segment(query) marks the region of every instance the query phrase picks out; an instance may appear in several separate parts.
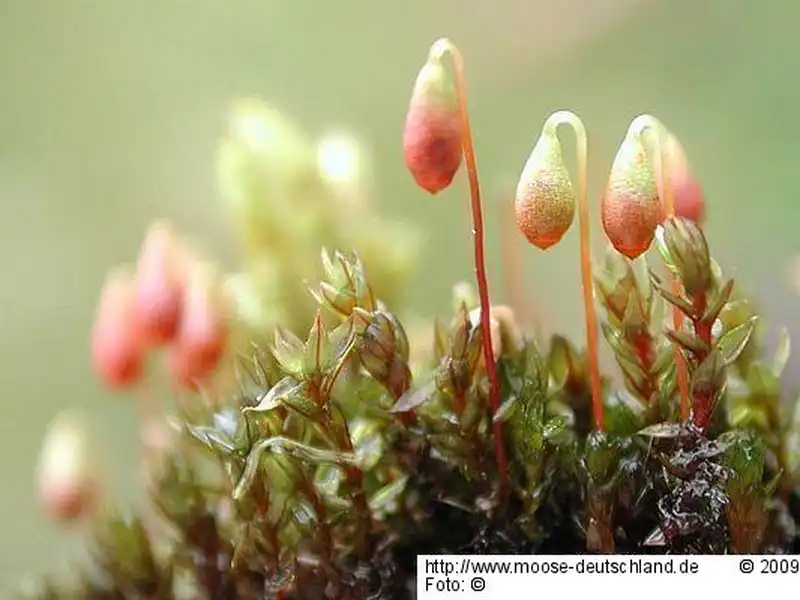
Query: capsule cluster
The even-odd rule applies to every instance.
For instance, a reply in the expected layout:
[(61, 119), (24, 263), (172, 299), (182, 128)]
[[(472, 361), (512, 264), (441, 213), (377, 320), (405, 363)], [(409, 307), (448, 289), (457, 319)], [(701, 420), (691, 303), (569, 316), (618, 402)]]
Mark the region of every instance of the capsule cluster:
[(147, 230), (134, 271), (118, 268), (108, 275), (101, 291), (91, 334), (92, 362), (96, 372), (106, 386), (114, 390), (132, 387), (142, 379), (147, 352), (159, 348), (165, 348), (167, 369), (176, 387), (193, 390), (215, 370), (223, 355), (228, 337), (227, 311), (214, 267), (196, 258), (165, 222), (156, 222)]
[[(675, 136), (662, 128), (654, 118), (645, 115), (634, 120), (614, 159), (600, 203), (601, 224), (607, 239), (618, 252), (632, 260), (640, 256), (651, 246), (657, 228), (668, 216), (677, 216), (701, 223), (706, 215), (703, 191), (690, 171), (684, 150)], [(543, 250), (550, 248), (559, 242), (571, 227), (575, 213), (576, 195), (563, 158), (561, 146), (550, 118), (547, 122), (522, 171), (515, 195), (515, 211), (518, 228), (531, 244)], [(643, 140), (644, 126), (661, 129), (656, 150), (663, 160), (659, 174)], [(672, 206), (668, 206), (666, 194), (671, 194)]]

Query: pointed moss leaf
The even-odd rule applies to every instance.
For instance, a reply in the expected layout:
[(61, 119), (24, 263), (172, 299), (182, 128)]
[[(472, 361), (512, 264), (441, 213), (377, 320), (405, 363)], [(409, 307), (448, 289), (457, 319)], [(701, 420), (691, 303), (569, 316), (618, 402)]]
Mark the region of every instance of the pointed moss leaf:
[(339, 250), (335, 251), (332, 256), (324, 247), (321, 252), (321, 262), (323, 269), (323, 273), (326, 281), (336, 288), (342, 288), (346, 286), (348, 282), (347, 263), (345, 258)]
[(643, 410), (634, 408), (642, 405), (637, 403), (636, 405), (630, 406), (626, 404), (618, 404), (607, 408), (605, 415), (605, 426), (608, 433), (617, 436), (628, 436), (636, 434), (642, 427), (644, 423)]
[[(466, 401), (465, 409), (461, 416), (461, 426), (462, 430), (470, 430), (478, 427), (480, 423), (486, 414), (486, 408), (481, 403), (472, 401)], [(486, 396), (488, 397), (488, 380), (484, 387)]]
[(575, 359), (573, 350), (567, 339), (558, 335), (554, 335), (551, 341), (550, 351), (547, 358), (548, 365), (548, 369), (552, 376), (555, 384), (556, 389), (562, 388), (574, 373), (575, 365)]
[(444, 455), (459, 461), (464, 460), (471, 456), (473, 451), (472, 447), (465, 439), (458, 435), (454, 434), (433, 434), (429, 436), (430, 443), (434, 448)]
[(742, 402), (732, 407), (729, 413), (729, 419), (731, 427), (738, 428), (753, 428), (760, 431), (769, 431), (769, 416), (762, 406), (755, 406)]
[(780, 384), (779, 380), (772, 370), (760, 363), (755, 362), (750, 364), (747, 372), (746, 381), (747, 386), (751, 393), (756, 396), (768, 398), (778, 397), (780, 390)]
[(635, 285), (635, 280), (625, 279), (613, 281), (598, 278), (596, 281), (601, 300), (610, 316), (612, 316), (614, 321), (618, 322), (623, 318), (631, 293), (634, 293)]
[(571, 407), (562, 401), (556, 400), (552, 400), (547, 403), (546, 410), (547, 417), (556, 417), (564, 421), (566, 428), (571, 428), (575, 426), (576, 418), (575, 413)]
[(666, 331), (666, 335), (672, 340), (676, 342), (682, 347), (696, 355), (704, 355), (708, 353), (710, 349), (701, 339), (692, 334), (685, 332), (670, 329)]
[(734, 285), (734, 281), (732, 279), (727, 281), (721, 289), (716, 290), (711, 301), (708, 306), (702, 318), (702, 321), (707, 324), (714, 323), (722, 310), (726, 305), (730, 299)]
[(705, 428), (708, 424), (719, 399), (725, 392), (727, 385), (727, 381), (725, 364), (719, 351), (715, 348), (695, 370), (691, 377), (690, 392), (692, 400), (692, 421), (701, 428)]
[(212, 419), (215, 427), (228, 437), (234, 438), (239, 428), (238, 411), (228, 408), (230, 409), (224, 409), (214, 413)]
[(470, 373), (474, 372), (479, 362), (483, 356), (482, 335), (482, 328), (479, 326), (472, 329), (467, 346), (467, 353), (466, 355), (467, 363)]
[(352, 317), (353, 331), (355, 335), (363, 335), (366, 330), (372, 321), (372, 312), (357, 306), (352, 308)]
[(523, 371), (519, 386), (516, 391), (527, 396), (536, 397), (546, 394), (549, 381), (548, 367), (536, 342), (532, 340), (526, 344), (523, 359)]
[(670, 346), (664, 346), (661, 350), (650, 368), (650, 374), (656, 376), (661, 375), (670, 365), (674, 364), (674, 347)]
[(585, 443), (585, 463), (588, 471), (593, 481), (599, 484), (607, 483), (612, 476), (617, 467), (619, 460), (619, 447), (615, 440), (602, 432), (594, 431), (587, 436)]
[(726, 381), (725, 365), (718, 349), (713, 350), (697, 368), (693, 374), (691, 384), (693, 392), (698, 391), (712, 390), (717, 393), (719, 393)]
[(769, 497), (773, 496), (777, 489), (782, 479), (784, 474), (784, 470), (779, 470), (768, 482), (764, 485), (762, 493), (763, 493), (764, 497)]
[(330, 368), (340, 363), (350, 351), (355, 338), (354, 315), (351, 315), (348, 320), (334, 328), (328, 335), (327, 344), (328, 364)]
[(567, 424), (567, 420), (561, 417), (552, 417), (545, 423), (542, 434), (545, 440), (550, 440), (561, 434), (566, 428)]
[(639, 365), (637, 362), (627, 360), (622, 357), (618, 357), (618, 363), (625, 377), (637, 390), (642, 387), (647, 380), (647, 375)]
[(790, 357), (791, 351), (791, 342), (789, 332), (784, 326), (780, 332), (780, 337), (776, 351), (773, 360), (773, 365), (772, 370), (776, 377), (780, 378)]
[(753, 316), (744, 323), (732, 329), (724, 334), (717, 343), (717, 347), (725, 364), (729, 365), (735, 362), (743, 352), (750, 340), (759, 317)]
[(668, 290), (660, 279), (656, 274), (651, 272), (650, 277), (651, 283), (656, 290), (662, 297), (666, 301), (675, 306), (686, 315), (692, 317), (696, 316), (696, 312), (693, 306), (690, 302)]
[(303, 373), (323, 373), (328, 371), (332, 366), (333, 362), (333, 358), (327, 332), (322, 317), (322, 312), (318, 309), (311, 328), (308, 335), (303, 356)]
[(665, 231), (663, 226), (659, 225), (656, 230), (655, 239), (657, 249), (666, 266), (673, 271), (676, 269), (675, 262), (670, 252), (665, 236)]
[(380, 461), (386, 448), (385, 437), (378, 431), (372, 431), (361, 438), (356, 446), (356, 459), (363, 470), (368, 471), (374, 468)]
[(284, 406), (292, 409), (305, 416), (312, 418), (319, 416), (322, 412), (322, 408), (308, 396), (308, 388), (306, 383), (298, 381), (290, 376), (286, 376), (261, 397), (256, 406), (244, 408), (244, 412), (268, 412), (279, 406)]
[(410, 353), (410, 344), (405, 329), (402, 324), (394, 314), (390, 312), (385, 312), (386, 315), (390, 323), (394, 337), (394, 345), (396, 357), (405, 362), (409, 361)]
[(320, 304), (326, 305), (333, 310), (341, 315), (346, 317), (350, 315), (356, 305), (356, 300), (353, 295), (345, 291), (338, 290), (333, 286), (326, 282), (319, 283), (319, 291), (314, 293), (315, 297)]
[(191, 436), (200, 442), (212, 451), (230, 454), (234, 452), (235, 448), (230, 438), (217, 428), (209, 426), (192, 425), (186, 422), (184, 425)]
[(373, 310), (374, 301), (372, 295), (372, 291), (366, 278), (366, 274), (361, 260), (359, 256), (352, 257), (350, 273), (354, 286), (355, 294), (358, 301), (358, 306), (364, 307), (368, 310)]
[(273, 453), (265, 456), (265, 460), (262, 461), (265, 480), (269, 482), (270, 487), (272, 491), (284, 494), (294, 494), (297, 483), (301, 477), (301, 466), (293, 456), (286, 454)]
[(674, 360), (667, 363), (666, 369), (658, 383), (658, 393), (662, 399), (670, 399), (674, 397), (678, 389), (678, 385)]
[(276, 458), (290, 456), (311, 464), (329, 464), (344, 467), (359, 466), (356, 457), (351, 453), (340, 452), (317, 448), (302, 443), (290, 438), (280, 436), (276, 436), (259, 441), (253, 446), (245, 462), (245, 468), (233, 492), (234, 500), (240, 500), (250, 488), (258, 472), (264, 453), (276, 453)]
[(514, 412), (519, 402), (519, 396), (513, 394), (503, 402), (493, 416), (493, 422), (498, 423), (503, 422), (513, 417)]
[(303, 371), (303, 359), (305, 351), (305, 347), (302, 341), (290, 331), (280, 328), (276, 328), (274, 336), (274, 344), (272, 350), (273, 355), (281, 367), (286, 373), (294, 375), (300, 375)]
[(666, 318), (667, 303), (661, 298), (654, 294), (649, 297), (650, 323), (655, 325), (657, 329), (656, 330), (660, 332), (663, 328)]
[(434, 331), (433, 335), (434, 339), (433, 341), (434, 359), (438, 362), (447, 354), (448, 348), (448, 333), (446, 327), (440, 318), (437, 317), (434, 321), (433, 331)]
[(601, 302), (609, 312), (614, 312), (613, 307), (611, 305), (611, 297), (616, 287), (616, 282), (611, 278), (604, 274), (602, 275), (598, 275), (594, 277), (594, 286), (597, 293), (599, 294)]
[(265, 365), (265, 360), (259, 348), (254, 348), (252, 357), (253, 373), (256, 382), (259, 387), (268, 387), (270, 384), (270, 378)]
[(407, 412), (416, 408), (428, 401), (436, 390), (436, 386), (435, 382), (430, 382), (423, 387), (410, 389), (402, 395), (389, 411), (392, 413), (400, 413)]
[(343, 471), (338, 467), (330, 465), (322, 465), (317, 468), (314, 477), (314, 483), (324, 495), (331, 497), (335, 497), (344, 478)]
[(372, 495), (369, 500), (369, 506), (372, 511), (383, 513), (394, 512), (398, 510), (398, 505), (406, 488), (409, 477), (407, 474), (399, 477), (390, 483), (381, 488)]
[(468, 314), (466, 307), (462, 304), (457, 314), (454, 326), (451, 330), (450, 339), (450, 356), (455, 357), (461, 357), (465, 356), (468, 347), (469, 337), (471, 329)]
[(623, 331), (632, 332), (646, 330), (648, 323), (647, 317), (638, 288), (632, 286), (627, 299), (625, 311), (623, 319)]
[(724, 463), (734, 470), (739, 480), (747, 487), (753, 487), (762, 483), (764, 474), (766, 455), (766, 448), (763, 439), (749, 430), (735, 430), (727, 432), (720, 437), (719, 441), (725, 445), (724, 456)]
[(644, 437), (659, 438), (675, 438), (680, 436), (683, 430), (683, 426), (681, 423), (669, 422), (664, 422), (651, 425), (642, 429), (637, 434)]
[(620, 332), (607, 323), (601, 323), (601, 330), (607, 342), (615, 354), (632, 362), (636, 360), (635, 354), (630, 346), (622, 336)]

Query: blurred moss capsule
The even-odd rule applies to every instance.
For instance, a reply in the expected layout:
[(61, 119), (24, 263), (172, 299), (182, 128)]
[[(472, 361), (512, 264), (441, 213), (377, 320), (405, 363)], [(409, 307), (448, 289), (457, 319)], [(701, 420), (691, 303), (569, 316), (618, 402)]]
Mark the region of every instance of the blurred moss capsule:
[(576, 197), (569, 173), (563, 159), (561, 146), (554, 127), (545, 127), (525, 164), (517, 186), (515, 198), (515, 214), (517, 226), (529, 242), (544, 251), (559, 242), (572, 225), (575, 213)]
[(418, 186), (432, 194), (436, 194), (449, 186), (460, 166), (462, 159), (461, 137), (462, 129), (456, 98), (449, 78), (440, 56), (432, 51), (419, 73), (414, 85), (405, 124), (403, 138), (403, 151), (406, 164)]
[(167, 223), (159, 221), (149, 227), (142, 245), (138, 260), (136, 278), (136, 312), (138, 325), (141, 333), (147, 342), (160, 343), (171, 341), (177, 333), (182, 307), (185, 276), (184, 265), (178, 240)]
[(641, 133), (631, 126), (618, 151), (612, 166), (606, 189), (601, 202), (601, 219), (604, 230), (609, 240), (616, 250), (631, 259), (635, 259), (646, 251), (652, 243), (656, 229), (662, 217), (662, 209), (652, 166), (641, 138)]
[[(675, 216), (681, 217), (702, 224), (705, 218), (705, 197), (701, 186), (690, 170), (684, 147), (673, 134), (666, 135), (665, 148), (666, 167), (673, 193)], [(664, 205), (664, 219), (668, 216)]]
[(47, 515), (58, 522), (66, 523), (71, 522), (90, 512), (95, 506), (98, 498), (99, 484), (86, 429), (84, 424), (77, 414), (68, 411), (59, 414), (49, 427), (42, 444), (36, 471), (37, 495), (42, 508)]
[(105, 385), (112, 389), (119, 389), (131, 386), (138, 382), (143, 370), (144, 348), (135, 317), (135, 282), (130, 274), (121, 270), (117, 270), (109, 274), (101, 291), (91, 333), (91, 358), (94, 369)]
[(229, 335), (227, 310), (223, 297), (223, 289), (214, 269), (209, 265), (200, 263), (193, 266), (187, 283), (185, 303), (179, 330), (168, 360), (168, 366), (174, 381), (178, 385), (192, 389), (216, 368), (225, 351)]

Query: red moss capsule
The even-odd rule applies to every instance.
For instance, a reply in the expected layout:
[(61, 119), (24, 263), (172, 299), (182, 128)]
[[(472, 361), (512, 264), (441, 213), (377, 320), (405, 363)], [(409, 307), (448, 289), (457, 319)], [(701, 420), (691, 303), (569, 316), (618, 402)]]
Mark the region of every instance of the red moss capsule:
[(631, 259), (635, 259), (650, 247), (662, 215), (662, 209), (652, 166), (638, 131), (629, 131), (614, 160), (605, 192), (601, 202), (601, 218), (603, 227), (610, 242), (617, 251)]
[(570, 176), (563, 159), (561, 146), (554, 128), (545, 126), (522, 171), (515, 195), (515, 215), (517, 226), (531, 244), (543, 250), (547, 249), (559, 242), (569, 229), (574, 219), (576, 198)]
[(128, 274), (118, 270), (109, 275), (101, 291), (100, 298), (91, 333), (91, 356), (94, 369), (105, 385), (112, 389), (127, 388), (137, 383), (141, 376), (143, 369), (144, 349), (135, 318), (135, 280)]
[(139, 254), (136, 279), (137, 283), (136, 304), (137, 321), (144, 340), (149, 343), (158, 344), (171, 341), (176, 334), (181, 316), (185, 275), (179, 243), (169, 226), (163, 222), (156, 222), (148, 229)]
[[(666, 136), (665, 151), (666, 166), (672, 190), (674, 205), (675, 215), (688, 219), (700, 224), (705, 220), (705, 200), (703, 191), (698, 181), (692, 176), (684, 149), (675, 136), (670, 134)], [(666, 218), (667, 207), (664, 202), (664, 218)]]
[(220, 287), (212, 269), (206, 265), (197, 265), (192, 268), (187, 284), (184, 308), (179, 329), (168, 358), (168, 368), (176, 385), (187, 388), (193, 389), (216, 368), (224, 353), (228, 337), (228, 328), (227, 317)]
[(450, 185), (462, 161), (461, 135), (462, 129), (457, 102), (448, 75), (440, 57), (432, 51), (415, 81), (405, 124), (403, 139), (403, 149), (405, 161), (418, 186), (432, 194), (436, 194)]

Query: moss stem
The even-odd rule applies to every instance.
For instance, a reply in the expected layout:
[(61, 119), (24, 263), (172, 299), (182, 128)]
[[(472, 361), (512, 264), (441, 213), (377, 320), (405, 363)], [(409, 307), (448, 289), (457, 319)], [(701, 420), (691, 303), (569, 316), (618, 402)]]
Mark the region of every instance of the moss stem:
[(580, 245), (580, 260), (587, 347), (593, 413), (595, 428), (601, 432), (604, 428), (604, 404), (599, 364), (598, 343), (598, 321), (594, 301), (591, 256), (588, 198), (588, 147), (587, 136), (583, 122), (576, 114), (570, 111), (562, 110), (552, 114), (544, 124), (544, 128), (555, 130), (560, 125), (564, 124), (572, 127), (577, 143), (576, 147), (578, 178), (578, 206)]
[[(473, 227), (474, 257), (481, 312), (480, 321), (484, 359), (490, 387), (489, 395), (492, 412), (495, 413), (500, 408), (500, 391), (491, 338), (490, 303), (485, 262), (484, 239), (484, 227), (477, 167), (466, 100), (465, 68), (463, 58), (458, 48), (448, 38), (440, 38), (432, 46), (430, 52), (432, 58), (440, 58), (445, 54), (449, 54), (452, 60), (455, 79), (455, 87), (461, 124), (461, 144), (469, 180)], [(507, 477), (507, 464), (501, 422), (497, 421), (493, 425), (496, 457), (501, 481), (505, 482)]]

